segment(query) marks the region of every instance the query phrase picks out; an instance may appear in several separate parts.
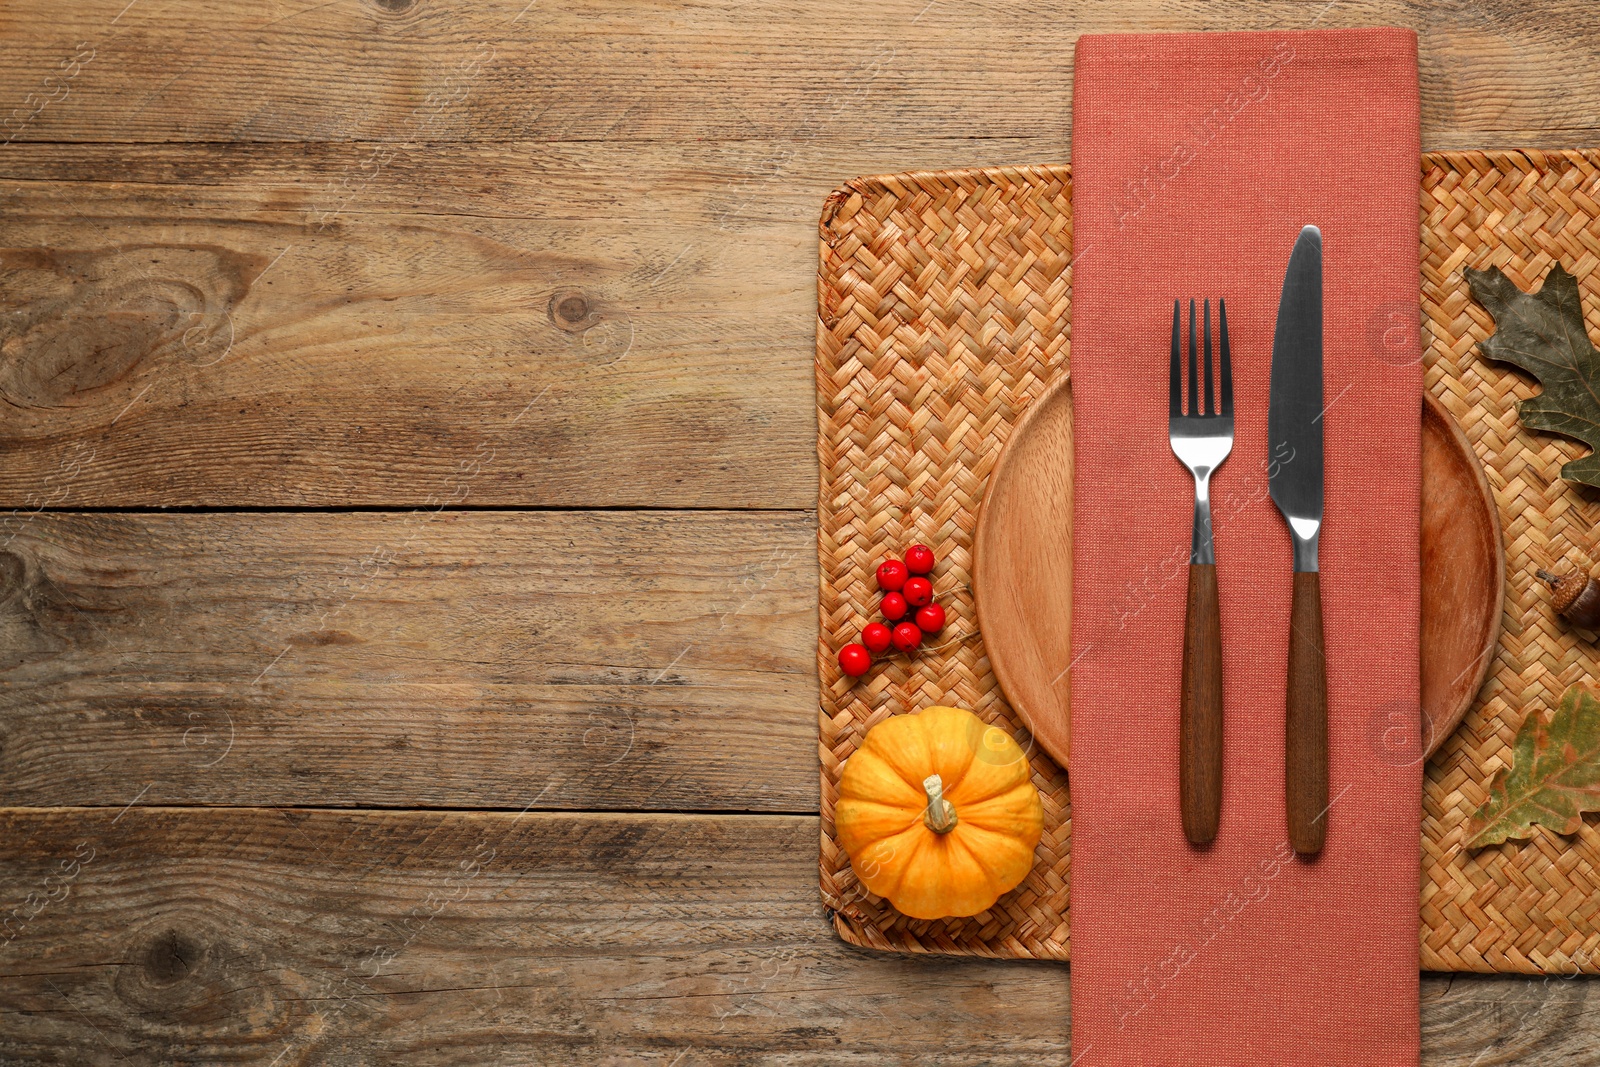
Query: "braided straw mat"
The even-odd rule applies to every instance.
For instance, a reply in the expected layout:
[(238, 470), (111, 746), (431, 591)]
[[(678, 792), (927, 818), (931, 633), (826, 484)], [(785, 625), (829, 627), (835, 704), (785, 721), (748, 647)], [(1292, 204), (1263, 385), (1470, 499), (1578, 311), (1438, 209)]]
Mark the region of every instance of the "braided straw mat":
[[(839, 935), (856, 945), (904, 951), (1057, 959), (1068, 958), (1069, 794), (1066, 774), (1030, 742), (999, 688), (978, 632), (969, 580), (973, 531), (986, 482), (1016, 419), (1050, 382), (1068, 373), (1072, 235), (1069, 168), (1019, 167), (867, 177), (850, 181), (827, 198), (821, 219), (816, 371), (819, 429), (821, 891)], [(1483, 461), (1501, 510), (1507, 558), (1503, 636), (1492, 672), (1461, 726), (1426, 765), (1421, 840), (1420, 960), (1425, 970), (1600, 974), (1600, 828), (1591, 816), (1571, 838), (1537, 827), (1533, 839), (1469, 852), (1462, 847), (1463, 823), (1481, 803), (1525, 716), (1554, 707), (1565, 687), (1593, 673), (1596, 647), (1555, 621), (1533, 570), (1565, 557), (1587, 567), (1600, 496), (1559, 479), (1560, 465), (1587, 451), (1580, 443), (1520, 429), (1515, 404), (1538, 391), (1532, 379), (1475, 353), (1494, 324), (1470, 298), (1462, 268), (1500, 266), (1522, 289), (1534, 289), (1557, 261), (1581, 279), (1590, 332), (1600, 327), (1600, 151), (1427, 154), (1421, 181), (1422, 325), (1426, 384), (1456, 417)], [(993, 908), (967, 920), (911, 921), (859, 885), (832, 833), (839, 769), (869, 728), (886, 717), (936, 704), (961, 705), (1013, 732), (1028, 750), (1047, 821), (1032, 874)], [(872, 617), (876, 603), (874, 568), (884, 548), (918, 542), (939, 546), (939, 592), (950, 621), (936, 644), (913, 658), (891, 657), (858, 681), (843, 677), (833, 656)]]

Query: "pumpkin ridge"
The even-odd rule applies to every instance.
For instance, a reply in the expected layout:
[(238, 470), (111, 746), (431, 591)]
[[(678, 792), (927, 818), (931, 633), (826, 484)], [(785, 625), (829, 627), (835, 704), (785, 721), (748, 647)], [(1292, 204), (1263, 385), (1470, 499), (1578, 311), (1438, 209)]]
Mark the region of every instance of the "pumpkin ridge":
[(932, 919), (954, 914), (974, 914), (982, 908), (971, 908), (971, 899), (987, 890), (987, 876), (981, 874), (970, 852), (957, 847), (950, 839), (954, 834), (927, 834), (921, 839), (922, 845), (906, 865), (902, 884), (897, 888), (898, 908), (913, 918)]
[[(929, 734), (929, 727), (931, 720), (918, 713), (911, 719), (917, 726), (915, 732), (921, 746), (916, 762), (923, 767), (930, 767), (934, 765), (935, 747), (932, 739)], [(907, 765), (911, 775), (906, 780), (913, 789), (924, 795), (923, 780), (926, 776)]]
[[(912, 842), (912, 846), (906, 858), (894, 872), (893, 884), (885, 887), (878, 895), (890, 899), (898, 893), (907, 873), (910, 871), (932, 835), (916, 832), (916, 823), (900, 836), (909, 836)], [(891, 840), (885, 837), (884, 841)]]
[(968, 836), (963, 841), (964, 846), (975, 856), (981, 856), (987, 861), (982, 864), (984, 875), (995, 887), (995, 899), (1019, 885), (1033, 865), (1038, 839), (1029, 844), (1029, 835), (996, 832), (979, 827), (970, 827)]
[[(901, 770), (874, 747), (864, 746), (850, 757), (839, 784), (841, 798), (869, 799), (871, 786), (899, 783), (905, 786), (904, 796), (895, 798), (904, 806), (918, 805), (924, 794), (919, 781), (914, 787), (906, 782)], [(866, 793), (860, 792), (863, 785), (870, 790)]]
[[(965, 747), (965, 760), (950, 775), (941, 774), (947, 794), (956, 789), (960, 782), (966, 778), (976, 758), (977, 749), (970, 741)], [(964, 734), (971, 733), (968, 725), (975, 717), (971, 713), (956, 709), (944, 707), (924, 709), (920, 716), (927, 716), (935, 712), (950, 712), (950, 715), (940, 715), (939, 718), (945, 720), (940, 726), (957, 725)], [(933, 747), (930, 739), (929, 758), (932, 765)], [(980, 736), (983, 729), (988, 727), (980, 727)], [(955, 723), (950, 723), (953, 718)]]
[(984, 854), (978, 851), (968, 839), (972, 835), (970, 830), (966, 835), (949, 835), (956, 839), (951, 842), (952, 847), (958, 844), (984, 878), (992, 895), (990, 906), (1002, 895), (1003, 890)]
[(905, 819), (904, 825), (897, 829), (874, 838), (867, 839), (863, 842), (868, 846), (900, 835), (920, 822), (922, 815), (921, 810), (909, 810), (901, 805), (882, 802), (860, 797), (849, 797), (850, 803), (859, 809), (866, 808), (877, 809), (880, 818), (887, 822), (896, 817)]
[[(1042, 813), (1039, 808), (1026, 803), (1028, 796), (1023, 787), (1032, 783), (1019, 783), (983, 800), (967, 800), (958, 807), (958, 814), (967, 822), (974, 826), (998, 833), (1008, 833), (1019, 818), (1029, 814), (1037, 818)], [(1018, 794), (1016, 804), (1012, 800), (1013, 794)]]
[[(1008, 776), (997, 781), (979, 784), (971, 787), (974, 792), (962, 792), (961, 783), (945, 788), (946, 796), (953, 804), (964, 805), (986, 803), (1004, 795), (1031, 780), (1031, 768), (1023, 761), (1018, 761), (1015, 772)], [(963, 774), (963, 783), (970, 779), (971, 774)], [(969, 768), (978, 762), (975, 758)]]
[(932, 765), (932, 750), (923, 716), (918, 714), (893, 716), (869, 730), (858, 752), (872, 750), (917, 797), (924, 795), (922, 784), (925, 773), (918, 773), (918, 768)]

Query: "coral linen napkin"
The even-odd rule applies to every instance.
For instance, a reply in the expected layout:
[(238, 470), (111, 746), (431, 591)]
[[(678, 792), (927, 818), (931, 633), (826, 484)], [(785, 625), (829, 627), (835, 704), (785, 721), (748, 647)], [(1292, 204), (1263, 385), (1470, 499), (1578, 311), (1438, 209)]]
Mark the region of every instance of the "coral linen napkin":
[[(1075, 414), (1071, 914), (1073, 1065), (1407, 1066), (1418, 1063), (1419, 724), (1419, 131), (1416, 37), (1409, 30), (1368, 30), (1083, 37), (1077, 44), (1072, 148), (1075, 248), (1071, 363)], [(1296, 859), (1286, 840), (1283, 732), (1292, 546), (1283, 520), (1267, 497), (1267, 424), (1271, 347), (1282, 279), (1295, 236), (1305, 223), (1321, 227), (1325, 252), (1325, 513), (1320, 552), (1327, 658), (1331, 804), (1325, 850), (1313, 862)], [(1174, 298), (1227, 298), (1237, 408), (1235, 450), (1211, 482), (1224, 656), (1225, 762), (1220, 833), (1208, 850), (1192, 849), (1180, 828), (1178, 784), (1179, 680), (1194, 485), (1168, 446), (1169, 334)]]

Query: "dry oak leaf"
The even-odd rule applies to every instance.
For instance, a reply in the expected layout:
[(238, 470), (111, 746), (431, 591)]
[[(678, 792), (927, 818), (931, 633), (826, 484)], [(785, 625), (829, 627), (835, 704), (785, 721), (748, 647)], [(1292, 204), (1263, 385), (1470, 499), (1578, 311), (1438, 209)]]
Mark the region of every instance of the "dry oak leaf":
[(1495, 331), (1480, 347), (1487, 358), (1516, 365), (1539, 379), (1544, 391), (1519, 403), (1518, 415), (1524, 427), (1563, 435), (1587, 443), (1596, 453), (1563, 465), (1562, 478), (1600, 487), (1600, 357), (1585, 331), (1580, 291), (1576, 278), (1558, 264), (1552, 267), (1537, 293), (1524, 293), (1498, 268), (1465, 271), (1472, 296), (1494, 317)]
[(1532, 837), (1535, 822), (1564, 835), (1579, 830), (1582, 812), (1600, 811), (1600, 694), (1579, 683), (1566, 690), (1553, 717), (1547, 722), (1540, 710), (1530, 712), (1520, 728), (1513, 745), (1513, 764), (1498, 771), (1491, 784), (1489, 798), (1467, 823), (1467, 847), (1475, 848)]

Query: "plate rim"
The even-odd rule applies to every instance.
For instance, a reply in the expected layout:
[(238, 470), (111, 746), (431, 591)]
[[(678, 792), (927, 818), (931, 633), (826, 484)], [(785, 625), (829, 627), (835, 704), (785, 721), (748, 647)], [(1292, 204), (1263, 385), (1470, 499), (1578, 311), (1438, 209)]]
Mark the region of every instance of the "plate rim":
[[(978, 591), (984, 583), (985, 555), (980, 549), (987, 532), (987, 523), (993, 491), (1011, 455), (1010, 446), (1028, 426), (1038, 413), (1046, 409), (1048, 401), (1056, 400), (1058, 393), (1071, 393), (1071, 374), (1068, 370), (1031, 402), (1013, 427), (986, 482), (974, 528), (973, 555), (973, 600), (980, 636), (985, 632), (983, 598)], [(1010, 696), (1014, 687), (1008, 680), (1009, 668), (1004, 665), (1005, 657), (996, 658), (993, 648), (984, 640), (985, 653), (1007, 703), (1027, 727), (1030, 737), (1065, 772), (1069, 768), (1071, 707), (1070, 691), (1065, 700), (1069, 726), (1064, 750), (1058, 753), (1053, 745), (1040, 738), (1035, 727), (1033, 714)], [(1074, 492), (1076, 460), (1075, 449), (1069, 456)], [(1072, 634), (1072, 617), (1069, 597), (1068, 634)], [(1076, 439), (1075, 417), (1072, 426), (1074, 446)]]
[(1488, 516), (1495, 547), (1493, 568), (1496, 603), (1492, 612), (1485, 645), (1480, 649), (1474, 683), (1444, 719), (1445, 728), (1435, 731), (1423, 750), (1423, 762), (1431, 758), (1457, 729), (1476, 700), (1493, 666), (1503, 631), (1506, 570), (1504, 535), (1498, 504), (1487, 476), (1487, 469), (1455, 417), (1431, 391), (1424, 387), (1422, 408), (1441, 420), (1458, 452), (1465, 456), (1478, 484), (1480, 499)]

